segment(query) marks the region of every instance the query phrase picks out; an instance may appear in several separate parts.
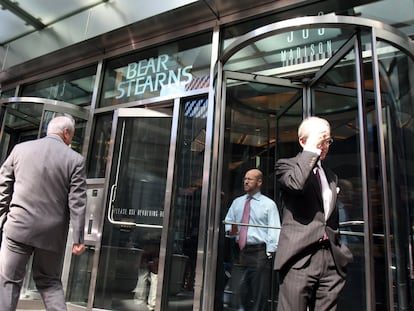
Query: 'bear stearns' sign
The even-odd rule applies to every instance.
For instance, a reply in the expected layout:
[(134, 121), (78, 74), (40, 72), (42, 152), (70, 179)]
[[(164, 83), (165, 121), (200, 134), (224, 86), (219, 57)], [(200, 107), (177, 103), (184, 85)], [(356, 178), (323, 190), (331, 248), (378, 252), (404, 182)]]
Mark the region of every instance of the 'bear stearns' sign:
[[(192, 81), (192, 76), (191, 72), (193, 65), (189, 65), (184, 67), (177, 66), (175, 61), (171, 62), (170, 56), (166, 54), (158, 55), (158, 58), (151, 58), (129, 63), (126, 68), (125, 79), (124, 81), (118, 83), (116, 88), (119, 93), (116, 97), (116, 99), (120, 99), (124, 97), (137, 96), (149, 92), (161, 92), (162, 90), (177, 89), (181, 88)], [(169, 67), (169, 63), (174, 63), (174, 67)]]

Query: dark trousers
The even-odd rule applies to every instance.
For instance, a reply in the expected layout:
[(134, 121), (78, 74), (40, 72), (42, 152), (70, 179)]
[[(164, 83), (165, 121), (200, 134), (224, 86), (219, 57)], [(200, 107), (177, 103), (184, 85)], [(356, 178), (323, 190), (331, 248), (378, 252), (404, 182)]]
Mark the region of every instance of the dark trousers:
[(306, 263), (300, 268), (291, 268), (286, 271), (281, 271), (280, 276), (280, 281), (278, 307), (277, 311), (302, 311), (313, 310), (317, 311), (322, 310), (337, 310), (337, 305), (338, 297), (345, 284), (345, 279), (340, 276), (337, 272), (330, 248), (318, 248), (312, 255)]
[(37, 288), (41, 295), (47, 311), (62, 311), (67, 310), (65, 300), (61, 279), (62, 261), (62, 254), (52, 252), (39, 249), (8, 239), (4, 233), (2, 244), (0, 250), (0, 311), (15, 311), (26, 271), (26, 266), (33, 253), (33, 263), (32, 267), (33, 273), (33, 279)]
[(266, 254), (266, 247), (265, 244), (259, 245), (251, 246), (247, 245), (246, 248), (240, 251), (240, 264), (244, 270), (243, 272), (239, 290), (241, 306), (246, 311), (263, 311), (267, 309), (268, 305), (268, 300), (270, 288), (271, 272), (271, 259), (268, 258)]

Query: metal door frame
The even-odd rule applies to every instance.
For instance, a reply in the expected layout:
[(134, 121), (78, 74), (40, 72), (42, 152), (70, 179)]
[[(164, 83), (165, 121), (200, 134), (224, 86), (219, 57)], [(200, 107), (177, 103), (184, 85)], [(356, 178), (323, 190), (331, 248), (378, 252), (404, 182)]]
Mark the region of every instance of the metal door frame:
[[(175, 153), (177, 140), (179, 112), (181, 98), (177, 98), (164, 102), (154, 103), (148, 108), (135, 107), (127, 108), (119, 108), (114, 110), (111, 133), (110, 144), (105, 174), (104, 191), (104, 200), (102, 213), (100, 221), (99, 235), (102, 236), (104, 221), (106, 216), (110, 222), (117, 224), (125, 224), (111, 220), (109, 210), (106, 209), (113, 198), (113, 188), (110, 184), (110, 178), (113, 164), (112, 162), (115, 152), (115, 140), (117, 133), (117, 129), (120, 118), (158, 117), (166, 115), (160, 114), (159, 110), (166, 106), (173, 107), (172, 121), (170, 139), (170, 145), (167, 169), (165, 197), (164, 202), (164, 215), (160, 245), (159, 262), (158, 271), (157, 296), (156, 311), (161, 310), (162, 302), (165, 298), (162, 291), (164, 278), (166, 257), (166, 251), (171, 203), (172, 205), (172, 193), (174, 170)], [(102, 240), (96, 241), (96, 247), (93, 262), (92, 274), (90, 284), (87, 310), (95, 310), (93, 306), (94, 302), (96, 284), (98, 268), (100, 257), (101, 244)], [(120, 162), (117, 162), (116, 170)], [(137, 227), (142, 225), (135, 224)], [(161, 301), (157, 301), (161, 298)]]

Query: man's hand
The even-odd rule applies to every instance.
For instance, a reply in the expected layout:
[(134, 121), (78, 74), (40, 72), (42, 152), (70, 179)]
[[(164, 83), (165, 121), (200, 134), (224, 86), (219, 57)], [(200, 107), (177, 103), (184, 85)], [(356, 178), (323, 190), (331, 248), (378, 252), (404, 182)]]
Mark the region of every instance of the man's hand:
[(73, 244), (72, 251), (73, 254), (76, 255), (81, 255), (86, 249), (84, 244)]
[(308, 136), (306, 140), (305, 147), (308, 149), (322, 149), (324, 141), (330, 137), (330, 136), (329, 132), (327, 128), (323, 126), (319, 127), (321, 128), (315, 128), (315, 129), (311, 131), (310, 135)]

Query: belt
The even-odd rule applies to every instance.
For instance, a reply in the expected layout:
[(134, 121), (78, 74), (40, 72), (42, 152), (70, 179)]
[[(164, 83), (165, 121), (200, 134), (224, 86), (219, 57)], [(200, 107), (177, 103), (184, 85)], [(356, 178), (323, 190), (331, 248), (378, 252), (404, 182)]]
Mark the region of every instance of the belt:
[(266, 247), (266, 244), (265, 243), (261, 243), (259, 244), (248, 244), (243, 248), (246, 250), (248, 250), (261, 249)]

